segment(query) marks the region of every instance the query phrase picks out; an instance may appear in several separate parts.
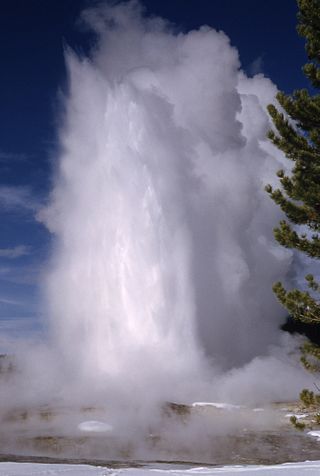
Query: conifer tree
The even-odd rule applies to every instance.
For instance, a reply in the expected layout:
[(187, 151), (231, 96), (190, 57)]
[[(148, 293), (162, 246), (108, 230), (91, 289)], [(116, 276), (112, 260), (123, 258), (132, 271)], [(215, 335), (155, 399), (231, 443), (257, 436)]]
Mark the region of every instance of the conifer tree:
[[(274, 130), (270, 131), (268, 136), (275, 146), (282, 151), (292, 163), (292, 168), (290, 174), (280, 169), (277, 174), (280, 180), (280, 188), (274, 189), (268, 184), (266, 190), (277, 205), (279, 205), (286, 217), (274, 231), (276, 240), (285, 247), (295, 249), (316, 260), (320, 260), (320, 95), (317, 91), (320, 91), (320, 0), (298, 0), (298, 21), (297, 32), (307, 40), (305, 47), (309, 62), (303, 67), (304, 74), (310, 82), (310, 90), (316, 91), (313, 95), (306, 89), (297, 90), (289, 95), (279, 91), (277, 98), (280, 108), (269, 105), (268, 110), (274, 125)], [(320, 334), (320, 284), (313, 275), (309, 274), (305, 277), (307, 290), (294, 289), (287, 291), (280, 282), (274, 284), (273, 289), (277, 297), (293, 318), (308, 324), (318, 324)], [(320, 371), (320, 347), (309, 342), (302, 349), (302, 361), (307, 369), (311, 371)]]

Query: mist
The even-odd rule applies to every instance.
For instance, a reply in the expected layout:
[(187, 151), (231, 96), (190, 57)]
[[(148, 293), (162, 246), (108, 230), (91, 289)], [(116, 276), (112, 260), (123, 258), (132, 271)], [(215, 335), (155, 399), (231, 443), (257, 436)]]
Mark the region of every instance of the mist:
[[(272, 284), (279, 279), (288, 282), (293, 255), (275, 243), (272, 230), (283, 216), (264, 191), (266, 183), (277, 184), (276, 170), (287, 166), (284, 157), (265, 138), (270, 125), (265, 106), (275, 101), (276, 86), (261, 74), (249, 77), (242, 71), (237, 50), (226, 35), (207, 26), (182, 34), (163, 19), (146, 17), (139, 2), (111, 6), (103, 4), (83, 12), (81, 21), (96, 34), (96, 41), (88, 58), (66, 49), (68, 88), (63, 98), (59, 134), (60, 150), (53, 173), (53, 185), (48, 206), (37, 215), (54, 236), (52, 255), (43, 280), (44, 310), (48, 320), (48, 341), (30, 352), (21, 364), (22, 371), (13, 385), (15, 402), (106, 405), (109, 424), (128, 435), (131, 423), (152, 427), (156, 414), (154, 408), (170, 402), (190, 404), (196, 401), (219, 401), (252, 405), (280, 400), (296, 399), (299, 391), (310, 380), (299, 364), (299, 341), (279, 330), (287, 315), (273, 296)], [(244, 425), (230, 417), (230, 425)]]

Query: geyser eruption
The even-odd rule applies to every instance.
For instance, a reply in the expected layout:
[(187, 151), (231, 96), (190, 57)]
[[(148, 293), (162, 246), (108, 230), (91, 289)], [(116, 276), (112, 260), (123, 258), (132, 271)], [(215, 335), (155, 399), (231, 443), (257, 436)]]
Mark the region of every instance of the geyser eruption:
[[(280, 343), (281, 335), (279, 329), (284, 313), (271, 293), (272, 282), (286, 275), (292, 255), (274, 244), (272, 229), (279, 219), (279, 212), (264, 191), (264, 184), (273, 182), (282, 157), (265, 139), (269, 124), (264, 107), (275, 99), (276, 86), (261, 75), (249, 79), (240, 69), (238, 54), (224, 34), (207, 27), (179, 35), (160, 18), (144, 18), (139, 4), (134, 2), (115, 6), (102, 6), (86, 11), (82, 17), (97, 34), (97, 41), (89, 58), (80, 57), (71, 51), (66, 53), (70, 87), (65, 102), (65, 119), (60, 133), (61, 154), (50, 204), (42, 213), (42, 219), (57, 238), (46, 285), (54, 344), (69, 387), (81, 388), (85, 396), (101, 391), (108, 395), (113, 391), (132, 400), (146, 392), (149, 400), (190, 401), (196, 397), (239, 399), (255, 394), (257, 398), (293, 397), (300, 384), (296, 367), (279, 350), (269, 357), (271, 347)], [(284, 377), (289, 378), (285, 390), (280, 383)], [(247, 387), (254, 382), (260, 393)]]

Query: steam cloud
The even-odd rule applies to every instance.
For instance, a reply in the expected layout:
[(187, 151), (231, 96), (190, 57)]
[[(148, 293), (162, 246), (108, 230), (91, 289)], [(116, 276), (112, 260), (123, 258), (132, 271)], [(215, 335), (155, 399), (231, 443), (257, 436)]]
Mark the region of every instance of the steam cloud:
[(58, 370), (50, 375), (50, 388), (60, 382), (60, 395), (81, 399), (112, 398), (120, 406), (135, 401), (192, 401), (197, 398), (236, 401), (263, 401), (282, 398), (295, 398), (305, 377), (294, 357), (286, 355), (295, 347), (295, 341), (278, 330), (286, 315), (274, 298), (271, 288), (273, 281), (286, 278), (293, 255), (275, 244), (272, 229), (282, 216), (264, 191), (264, 184), (275, 182), (275, 174), (284, 159), (265, 137), (270, 124), (264, 108), (275, 99), (276, 87), (261, 74), (249, 79), (241, 70), (237, 52), (225, 34), (206, 26), (186, 34), (177, 33), (162, 19), (144, 17), (139, 3), (101, 6), (83, 12), (84, 21), (97, 33), (97, 42), (88, 59), (69, 50), (66, 55), (70, 87), (65, 102), (65, 116), (60, 135), (61, 153), (50, 205), (39, 215), (57, 238), (46, 283), (46, 294), (49, 310), (54, 364)]

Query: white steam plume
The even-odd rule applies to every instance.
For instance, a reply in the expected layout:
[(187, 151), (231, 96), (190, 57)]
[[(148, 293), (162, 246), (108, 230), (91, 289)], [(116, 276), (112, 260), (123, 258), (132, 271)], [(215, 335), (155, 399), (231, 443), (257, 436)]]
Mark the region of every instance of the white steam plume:
[[(81, 58), (70, 51), (66, 53), (70, 84), (65, 103), (65, 119), (61, 131), (61, 155), (50, 206), (42, 213), (42, 219), (56, 236), (56, 244), (47, 283), (47, 293), (54, 341), (69, 389), (75, 386), (85, 398), (99, 391), (140, 398), (148, 388), (148, 399), (169, 400), (220, 396), (233, 400), (280, 398), (285, 392), (280, 384), (285, 374), (291, 376), (286, 385), (286, 397), (294, 397), (303, 377), (284, 352), (271, 350), (281, 342), (280, 326), (286, 313), (274, 299), (271, 287), (275, 280), (284, 279), (291, 263), (291, 253), (275, 245), (272, 230), (282, 215), (264, 191), (264, 185), (273, 181), (283, 158), (265, 139), (270, 124), (264, 108), (275, 99), (276, 87), (261, 74), (249, 79), (240, 69), (238, 55), (225, 34), (206, 27), (184, 34), (175, 34), (162, 19), (144, 17), (137, 2), (112, 6), (101, 6), (84, 12), (84, 19), (99, 36), (90, 58)], [(273, 385), (260, 385), (267, 380), (263, 373), (273, 375)]]

